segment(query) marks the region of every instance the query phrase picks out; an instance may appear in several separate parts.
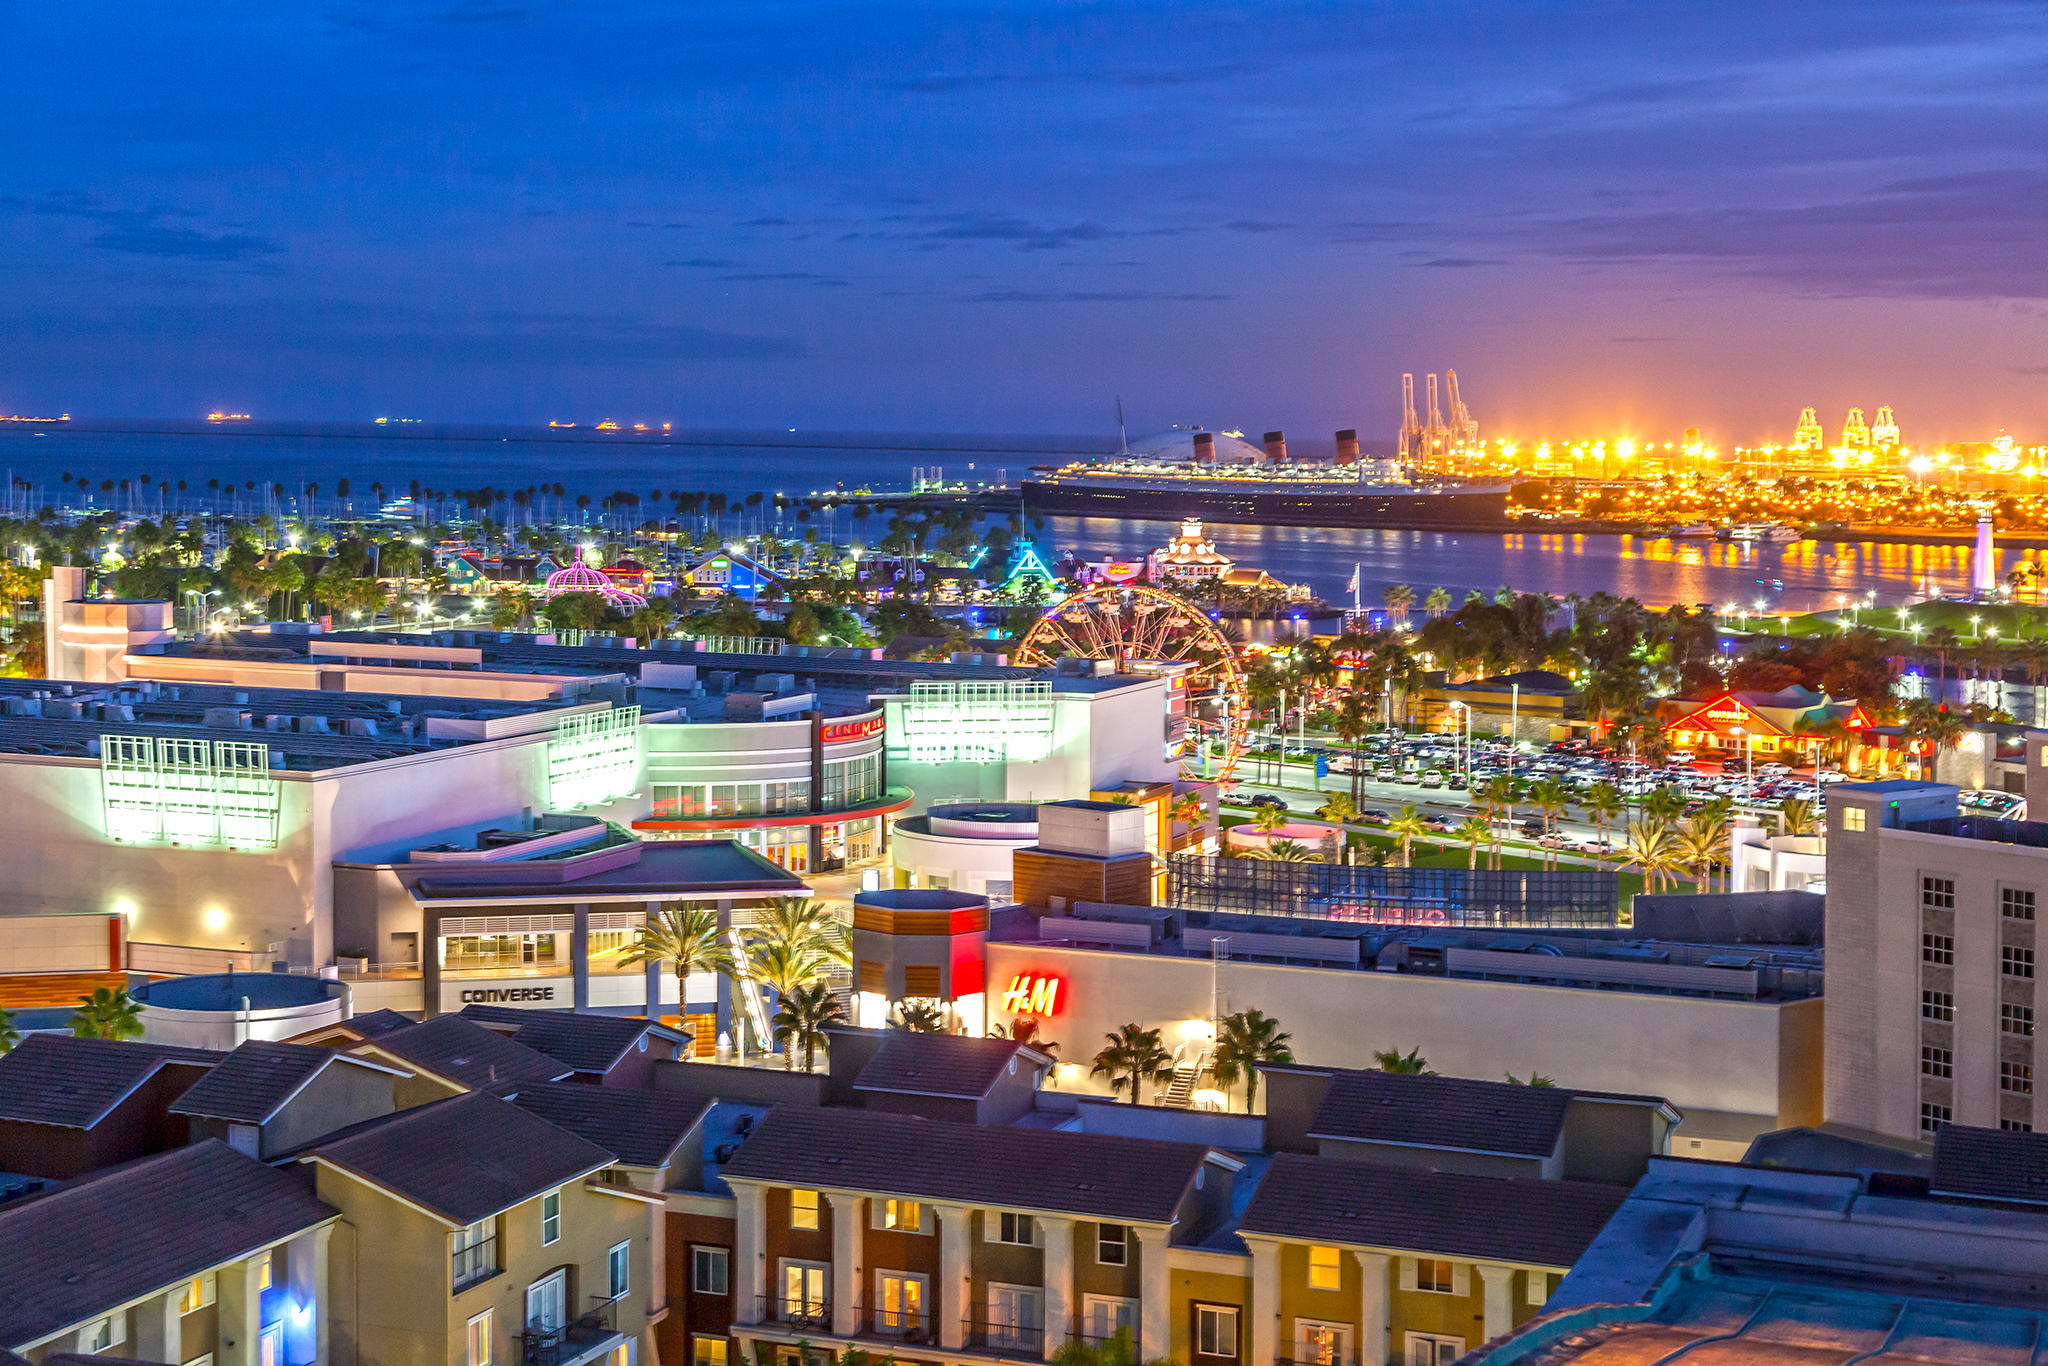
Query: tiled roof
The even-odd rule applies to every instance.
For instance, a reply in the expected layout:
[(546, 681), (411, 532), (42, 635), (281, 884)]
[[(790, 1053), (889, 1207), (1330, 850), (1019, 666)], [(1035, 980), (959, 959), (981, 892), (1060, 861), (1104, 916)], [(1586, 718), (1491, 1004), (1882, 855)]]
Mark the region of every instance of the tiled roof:
[(88, 1129), (168, 1063), (214, 1065), (226, 1055), (216, 1052), (133, 1042), (78, 1038), (68, 1035), (29, 1033), (13, 1050), (0, 1058), (0, 1119)]
[(325, 1067), (336, 1065), (376, 1068), (380, 1065), (323, 1047), (257, 1040), (242, 1043), (169, 1107), (170, 1112), (238, 1122), (261, 1123), (267, 1120)]
[(1309, 1136), (1527, 1157), (1548, 1157), (1556, 1148), (1573, 1095), (1569, 1090), (1460, 1078), (1345, 1070), (1333, 1072), (1328, 1090), (1308, 1127)]
[(469, 1225), (611, 1164), (613, 1154), (519, 1107), (483, 1092), (472, 1092), (359, 1124), (315, 1143), (301, 1156), (328, 1162), (461, 1226)]
[(380, 1035), (368, 1041), (375, 1047), (444, 1078), (472, 1088), (558, 1079), (573, 1069), (461, 1015), (444, 1015)]
[(1023, 1046), (1006, 1039), (895, 1030), (890, 1031), (854, 1081), (856, 1089), (975, 1099), (987, 1095)]
[(1441, 1256), (1487, 1258), (1567, 1268), (1577, 1259), (1628, 1195), (1628, 1189), (1581, 1182), (1487, 1176), (1380, 1165), (1285, 1153), (1276, 1155), (1237, 1224), (1241, 1233), (1270, 1235), (1294, 1240), (1399, 1249)]
[(613, 1153), (624, 1163), (645, 1168), (665, 1165), (711, 1104), (710, 1100), (662, 1092), (647, 1092), (569, 1082), (553, 1082), (525, 1086), (507, 1097), (518, 1106)]
[(956, 1200), (978, 1205), (1054, 1211), (1137, 1222), (1167, 1223), (1211, 1150), (1203, 1145), (1057, 1131), (975, 1126), (872, 1111), (778, 1107), (757, 1124), (722, 1172), (727, 1178), (792, 1185), (886, 1192), (932, 1200)]
[(2048, 1205), (2048, 1134), (2022, 1131), (2008, 1131), (1952, 1124), (1942, 1126), (1935, 1135), (1931, 1190), (1937, 1195)]
[(579, 1072), (603, 1073), (621, 1060), (650, 1028), (659, 1029), (646, 1019), (571, 1010), (525, 1010), (514, 1007), (471, 1004), (463, 1008), (461, 1015), (495, 1029), (512, 1026), (511, 1038), (519, 1044), (542, 1053)]
[(301, 1181), (211, 1140), (91, 1174), (0, 1209), (0, 1343), (20, 1346), (319, 1224), (337, 1213), (314, 1196)]
[(344, 1022), (345, 1026), (365, 1038), (374, 1038), (412, 1025), (416, 1022), (397, 1012), (389, 1009), (381, 1009), (367, 1013), (353, 1016)]

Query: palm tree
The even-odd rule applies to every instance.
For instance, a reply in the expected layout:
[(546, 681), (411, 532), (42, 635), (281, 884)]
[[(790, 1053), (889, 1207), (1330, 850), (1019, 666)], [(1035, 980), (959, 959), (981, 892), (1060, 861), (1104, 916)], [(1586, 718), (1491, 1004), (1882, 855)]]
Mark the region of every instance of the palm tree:
[(1783, 833), (1795, 836), (1812, 835), (1816, 823), (1812, 804), (1802, 799), (1792, 798), (1781, 803), (1780, 811)]
[[(828, 961), (822, 952), (781, 941), (754, 943), (744, 963), (745, 973), (775, 991), (779, 1001), (804, 988), (825, 986), (820, 980)], [(785, 1051), (784, 1064), (786, 1069), (792, 1065), (791, 1055)]]
[(1722, 859), (1724, 832), (1694, 818), (1675, 834), (1678, 859), (1693, 871), (1696, 892), (1712, 892), (1712, 870)]
[(20, 1043), (22, 1036), (16, 1024), (15, 1015), (10, 1011), (0, 1007), (0, 1056), (4, 1056)]
[(1555, 778), (1546, 777), (1531, 785), (1528, 797), (1537, 806), (1543, 818), (1545, 839), (1545, 867), (1555, 867), (1556, 852), (1546, 839), (1553, 832), (1556, 822), (1568, 808), (1568, 794), (1564, 784)]
[(1511, 1073), (1506, 1073), (1506, 1079), (1509, 1084), (1518, 1085), (1526, 1085), (1538, 1088), (1555, 1088), (1557, 1084), (1554, 1079), (1543, 1074), (1532, 1072), (1529, 1078), (1525, 1080), (1517, 1077)]
[(71, 1032), (78, 1037), (120, 1041), (140, 1038), (145, 1031), (140, 1016), (140, 1004), (132, 999), (126, 989), (101, 986), (80, 998), (71, 1018)]
[(1440, 586), (1431, 589), (1424, 599), (1424, 603), (1428, 616), (1432, 619), (1440, 618), (1449, 610), (1451, 603), (1451, 596), (1447, 589)]
[(1286, 824), (1288, 814), (1285, 808), (1275, 805), (1262, 805), (1254, 812), (1251, 823), (1256, 831), (1265, 834), (1270, 834)]
[(637, 926), (634, 940), (620, 955), (621, 963), (669, 963), (677, 983), (679, 1012), (687, 1007), (687, 978), (695, 972), (734, 973), (739, 963), (729, 938), (719, 927), (717, 912), (714, 908), (677, 906), (662, 910), (654, 921)]
[(1345, 695), (1339, 704), (1334, 723), (1334, 731), (1338, 739), (1352, 747), (1351, 781), (1350, 796), (1354, 803), (1358, 800), (1363, 776), (1363, 742), (1371, 731), (1374, 718), (1374, 709), (1369, 698), (1353, 691)]
[(1033, 1049), (1049, 1058), (1056, 1058), (1061, 1046), (1056, 1041), (1041, 1040), (1038, 1036), (1043, 1022), (1035, 1017), (1026, 1016), (1014, 1019), (1007, 1030), (1000, 1024), (990, 1025), (990, 1032), (993, 1037), (1006, 1037), (1019, 1044)]
[(1669, 826), (1662, 821), (1645, 819), (1630, 827), (1624, 848), (1625, 862), (1640, 867), (1648, 891), (1655, 892), (1661, 890), (1674, 868), (1680, 865), (1681, 853)]
[(1298, 842), (1290, 840), (1274, 841), (1264, 848), (1248, 851), (1251, 857), (1286, 863), (1307, 863), (1324, 861), (1318, 852)]
[(1503, 772), (1488, 780), (1475, 795), (1488, 812), (1488, 836), (1491, 847), (1490, 866), (1496, 869), (1500, 868), (1503, 814), (1510, 811), (1518, 795), (1515, 781)]
[(926, 1000), (906, 1000), (898, 1003), (891, 1026), (908, 1032), (937, 1033), (946, 1032), (942, 1010), (937, 1002)]
[(1199, 795), (1193, 792), (1180, 794), (1175, 798), (1170, 809), (1171, 819), (1193, 831), (1204, 823), (1207, 813)]
[(1215, 1048), (1213, 1066), (1216, 1077), (1226, 1092), (1240, 1080), (1246, 1083), (1246, 1113), (1251, 1113), (1255, 1105), (1258, 1082), (1258, 1068), (1263, 1065), (1280, 1065), (1293, 1062), (1294, 1058), (1289, 1041), (1292, 1035), (1279, 1029), (1277, 1021), (1254, 1008), (1226, 1016), (1222, 1021)]
[(1328, 821), (1340, 826), (1355, 823), (1359, 818), (1359, 808), (1345, 792), (1330, 793), (1326, 800), (1315, 812), (1318, 819)]
[(1412, 840), (1428, 835), (1432, 829), (1423, 819), (1416, 805), (1409, 802), (1401, 807), (1387, 827), (1389, 833), (1399, 841), (1400, 867), (1412, 867)]
[(846, 926), (825, 903), (802, 897), (780, 897), (756, 912), (754, 923), (748, 930), (748, 937), (756, 945), (781, 945), (816, 954), (831, 963), (844, 967), (851, 963)]
[(1468, 843), (1468, 871), (1476, 870), (1476, 862), (1481, 845), (1491, 838), (1492, 828), (1486, 820), (1476, 814), (1469, 817), (1451, 833), (1452, 839)]
[(1383, 602), (1388, 611), (1389, 616), (1400, 622), (1405, 622), (1415, 601), (1415, 593), (1412, 587), (1404, 584), (1396, 584), (1388, 587), (1383, 594)]
[(802, 1046), (806, 1073), (813, 1071), (816, 1047), (823, 1041), (826, 1027), (844, 1020), (844, 1010), (836, 996), (825, 983), (815, 982), (795, 987), (781, 995), (772, 1023), (774, 1039), (783, 1046), (786, 1069), (796, 1046)]
[(1644, 818), (1669, 824), (1679, 818), (1683, 813), (1687, 800), (1682, 789), (1674, 785), (1665, 785), (1657, 788), (1643, 798), (1640, 804), (1641, 813)]
[(1611, 821), (1626, 810), (1625, 802), (1618, 789), (1613, 783), (1603, 781), (1593, 785), (1581, 802), (1588, 815), (1594, 817), (1601, 844), (1606, 844)]
[(1161, 1044), (1159, 1029), (1146, 1029), (1134, 1023), (1128, 1023), (1106, 1036), (1107, 1044), (1093, 1059), (1090, 1075), (1105, 1075), (1109, 1077), (1114, 1095), (1129, 1085), (1131, 1104), (1139, 1103), (1141, 1082), (1148, 1077), (1156, 1081), (1171, 1071), (1172, 1059)]
[(1440, 1075), (1429, 1067), (1426, 1059), (1421, 1056), (1419, 1046), (1404, 1054), (1396, 1048), (1377, 1050), (1374, 1055), (1377, 1066), (1383, 1072), (1408, 1075), (1435, 1076)]

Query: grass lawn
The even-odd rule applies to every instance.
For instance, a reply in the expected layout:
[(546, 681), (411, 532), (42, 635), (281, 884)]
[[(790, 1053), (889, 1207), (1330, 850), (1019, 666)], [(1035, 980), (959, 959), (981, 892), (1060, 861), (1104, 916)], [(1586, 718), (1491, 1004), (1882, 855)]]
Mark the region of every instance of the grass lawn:
[[(1906, 617), (1919, 631), (1921, 642), (1936, 627), (1947, 626), (1967, 645), (1996, 631), (1998, 640), (2048, 639), (2048, 606), (2015, 603), (1985, 604), (1931, 600), (1908, 607)], [(1890, 635), (1911, 637), (1914, 632), (1901, 626), (1898, 609), (1884, 608), (1854, 612), (1828, 611), (1788, 618), (1783, 624), (1758, 625), (1751, 634), (1805, 636), (1837, 634), (1846, 620)]]

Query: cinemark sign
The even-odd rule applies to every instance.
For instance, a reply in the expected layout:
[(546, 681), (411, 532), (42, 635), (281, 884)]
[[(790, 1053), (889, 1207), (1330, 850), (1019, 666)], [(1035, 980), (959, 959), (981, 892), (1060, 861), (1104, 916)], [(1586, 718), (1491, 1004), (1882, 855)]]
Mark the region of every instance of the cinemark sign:
[(1044, 1016), (1056, 1013), (1062, 981), (1057, 977), (1026, 974), (1014, 975), (1002, 997), (1003, 1007), (1014, 1015)]
[(882, 733), (885, 719), (879, 715), (851, 721), (829, 723), (822, 726), (821, 740), (825, 743), (833, 743), (870, 737)]

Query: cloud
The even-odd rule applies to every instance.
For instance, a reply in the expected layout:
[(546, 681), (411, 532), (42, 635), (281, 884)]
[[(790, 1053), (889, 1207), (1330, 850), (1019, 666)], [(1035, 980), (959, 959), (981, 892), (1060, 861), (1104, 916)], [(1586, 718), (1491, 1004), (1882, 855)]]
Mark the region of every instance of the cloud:
[(1670, 336), (1642, 335), (1623, 335), (1608, 338), (1609, 343), (1630, 345), (1641, 344), (1658, 344), (1676, 342), (1678, 338)]
[(1033, 291), (1009, 289), (988, 291), (967, 297), (966, 302), (987, 303), (1124, 303), (1147, 302), (1224, 302), (1234, 298), (1231, 294), (1190, 292), (1178, 293), (1138, 290), (1102, 291)]
[(2048, 364), (2042, 365), (2008, 367), (2010, 372), (2016, 375), (2037, 377), (2048, 376)]
[(822, 286), (844, 286), (851, 283), (846, 278), (811, 272), (793, 271), (758, 271), (731, 273), (718, 276), (719, 281), (736, 282), (778, 282), (805, 283)]
[(1507, 264), (1504, 260), (1493, 258), (1465, 257), (1438, 257), (1431, 259), (1415, 262), (1417, 266), (1429, 268), (1467, 268), (1489, 266), (1498, 266)]
[(1283, 231), (1294, 226), (1290, 223), (1240, 219), (1228, 222), (1223, 226), (1229, 231), (1248, 234), (1262, 234)]
[(103, 250), (126, 254), (171, 259), (230, 262), (257, 259), (278, 254), (283, 249), (275, 241), (259, 235), (235, 232), (212, 234), (194, 229), (158, 224), (140, 224), (101, 232), (88, 239), (88, 245)]
[(668, 267), (727, 270), (737, 268), (746, 264), (738, 259), (718, 257), (695, 257), (691, 258), (664, 261), (664, 265)]

